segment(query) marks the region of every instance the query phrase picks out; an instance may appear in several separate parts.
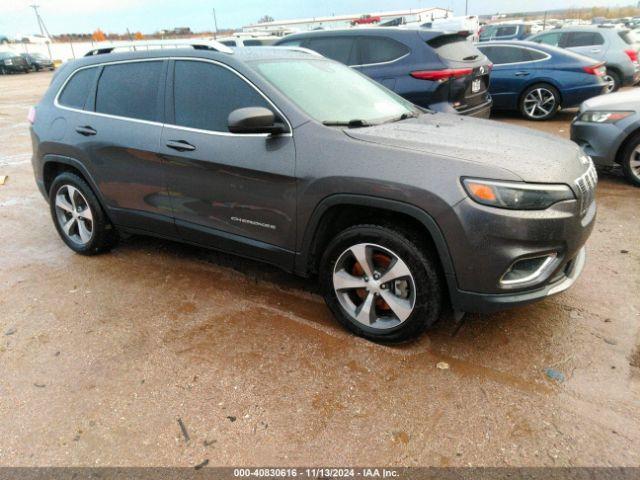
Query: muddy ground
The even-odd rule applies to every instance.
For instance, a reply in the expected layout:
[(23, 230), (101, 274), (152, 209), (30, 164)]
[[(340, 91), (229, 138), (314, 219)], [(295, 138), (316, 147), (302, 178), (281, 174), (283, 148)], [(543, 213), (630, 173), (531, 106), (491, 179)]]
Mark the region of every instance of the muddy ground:
[[(598, 189), (599, 217), (588, 247), (588, 264), (572, 290), (534, 305), (490, 316), (471, 315), (455, 337), (446, 321), (414, 343), (397, 347), (380, 346), (351, 336), (334, 322), (312, 284), (263, 265), (191, 247), (147, 238), (129, 238), (111, 253), (90, 259), (72, 253), (57, 237), (46, 204), (34, 186), (26, 110), (38, 100), (50, 81), (50, 73), (0, 76), (0, 174), (9, 176), (0, 194), (0, 465), (190, 466), (208, 459), (211, 465), (475, 465), (640, 465), (640, 377), (638, 351), (640, 312), (640, 193), (617, 175), (602, 175)], [(568, 136), (569, 111), (551, 122), (532, 124), (506, 114), (497, 119)], [(547, 379), (548, 367), (562, 373), (564, 381)], [(435, 368), (442, 361), (449, 363), (449, 370)]]

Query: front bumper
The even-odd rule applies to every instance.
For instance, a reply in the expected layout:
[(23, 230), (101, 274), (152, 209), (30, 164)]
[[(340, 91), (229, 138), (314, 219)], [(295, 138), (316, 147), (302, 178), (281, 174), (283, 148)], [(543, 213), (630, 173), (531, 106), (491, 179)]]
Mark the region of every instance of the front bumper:
[(627, 135), (624, 128), (616, 123), (600, 123), (582, 122), (575, 119), (571, 125), (571, 140), (578, 144), (582, 148), (585, 153), (591, 157), (596, 165), (601, 166), (614, 166), (616, 162), (617, 153)]
[(472, 313), (489, 313), (509, 308), (528, 304), (562, 292), (570, 288), (582, 273), (586, 260), (586, 248), (582, 247), (576, 256), (567, 263), (561, 272), (557, 273), (549, 283), (540, 288), (523, 292), (500, 294), (483, 294), (458, 290), (452, 293), (451, 298), (453, 308), (460, 311)]

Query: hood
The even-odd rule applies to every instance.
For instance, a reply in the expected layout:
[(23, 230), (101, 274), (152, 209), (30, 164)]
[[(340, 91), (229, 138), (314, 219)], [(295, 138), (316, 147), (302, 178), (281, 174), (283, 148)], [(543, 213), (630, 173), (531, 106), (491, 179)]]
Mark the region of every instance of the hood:
[(365, 128), (344, 130), (346, 134), (355, 139), (387, 146), (418, 151), (447, 158), (500, 168), (508, 171), (527, 182), (554, 183), (566, 183), (571, 184), (588, 168), (580, 160), (580, 149), (576, 144), (545, 133), (493, 121), (447, 114), (423, 114), (419, 118)]
[(634, 89), (632, 90), (624, 91), (595, 97), (584, 102), (580, 109), (582, 112), (592, 110), (602, 110), (606, 109), (617, 110), (631, 110), (640, 111), (640, 91)]

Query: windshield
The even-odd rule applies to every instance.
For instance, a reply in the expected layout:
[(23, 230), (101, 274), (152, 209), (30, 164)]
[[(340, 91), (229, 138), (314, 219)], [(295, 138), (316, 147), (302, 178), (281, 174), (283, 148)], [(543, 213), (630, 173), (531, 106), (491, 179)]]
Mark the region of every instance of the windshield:
[(317, 121), (328, 124), (349, 124), (361, 126), (375, 124), (415, 116), (419, 113), (416, 107), (359, 73), (346, 66), (325, 59), (286, 59), (255, 62), (254, 66), (258, 72), (306, 113)]

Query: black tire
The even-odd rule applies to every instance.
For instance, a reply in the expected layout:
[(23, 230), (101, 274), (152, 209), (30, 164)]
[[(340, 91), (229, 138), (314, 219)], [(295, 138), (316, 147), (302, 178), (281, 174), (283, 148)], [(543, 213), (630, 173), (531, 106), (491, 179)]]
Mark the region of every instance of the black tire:
[[(68, 172), (64, 172), (55, 178), (50, 188), (49, 195), (50, 210), (53, 222), (59, 235), (68, 247), (77, 253), (89, 256), (108, 251), (117, 243), (118, 238), (117, 231), (108, 218), (94, 193), (87, 183), (78, 175)], [(90, 240), (84, 244), (77, 243), (64, 232), (56, 207), (56, 197), (63, 187), (72, 186), (79, 191), (86, 200), (86, 206), (90, 207), (92, 218), (92, 231)]]
[(611, 93), (618, 91), (621, 86), (622, 82), (621, 78), (619, 73), (614, 70), (607, 69), (607, 71), (605, 75), (605, 81), (608, 81), (607, 77), (609, 77), (613, 85), (611, 88), (608, 88), (608, 92)]
[(4, 67), (0, 67), (0, 75), (6, 75), (7, 73), (6, 69)]
[[(422, 243), (419, 236), (409, 231), (399, 230), (392, 226), (368, 225), (357, 225), (342, 231), (329, 243), (321, 260), (319, 273), (321, 289), (326, 303), (338, 321), (350, 331), (367, 339), (379, 342), (400, 342), (416, 338), (439, 319), (443, 302), (443, 284), (437, 262), (432, 253)], [(347, 249), (362, 243), (366, 243), (378, 245), (392, 252), (407, 265), (415, 284), (415, 297), (413, 310), (405, 320), (395, 327), (386, 329), (373, 328), (357, 321), (343, 308), (334, 289), (333, 275), (336, 263)]]
[[(561, 99), (559, 91), (552, 85), (545, 83), (538, 83), (527, 88), (523, 93), (520, 99), (519, 105), (519, 109), (523, 117), (529, 120), (536, 121), (544, 121), (555, 117), (561, 106)], [(544, 92), (547, 92), (553, 96), (553, 106), (545, 106), (545, 108), (549, 110), (549, 114), (542, 114), (537, 108), (532, 115), (526, 107), (530, 105), (527, 102), (529, 95), (534, 95), (537, 90)]]
[(637, 187), (640, 187), (640, 167), (637, 165), (633, 166), (631, 162), (640, 160), (640, 154), (636, 151), (640, 146), (640, 134), (636, 134), (629, 139), (621, 153), (620, 160), (623, 171), (630, 183)]

